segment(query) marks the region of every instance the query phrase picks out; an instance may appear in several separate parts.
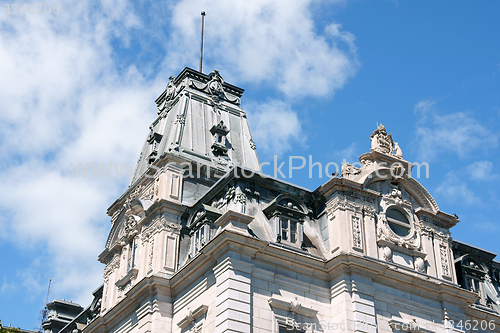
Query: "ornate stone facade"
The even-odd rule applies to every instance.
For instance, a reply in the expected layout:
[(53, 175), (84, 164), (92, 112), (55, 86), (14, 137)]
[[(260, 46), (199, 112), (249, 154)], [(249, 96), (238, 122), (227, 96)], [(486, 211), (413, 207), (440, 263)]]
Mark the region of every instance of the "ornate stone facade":
[[(244, 112), (239, 107), (243, 90), (225, 82), (217, 71), (206, 75), (186, 68), (177, 78), (171, 77), (165, 90), (156, 101), (159, 115), (152, 125), (129, 189), (107, 211), (113, 223), (106, 246), (99, 259), (105, 266), (100, 296), (95, 297), (94, 315), (78, 319), (68, 325), (63, 333), (76, 329), (86, 333), (109, 332), (193, 333), (234, 332), (276, 333), (281, 332), (461, 332), (458, 322), (473, 321), (489, 325), (487, 330), (500, 332), (499, 299), (500, 265), (491, 253), (451, 240), (450, 229), (459, 222), (457, 218), (441, 211), (428, 191), (411, 176), (411, 164), (403, 158), (402, 150), (382, 124), (372, 133), (370, 152), (360, 156), (361, 168), (346, 165), (339, 177), (334, 177), (314, 191), (309, 191), (259, 173), (258, 160)], [(189, 166), (196, 166), (192, 176), (186, 174)], [(251, 177), (243, 177), (249, 168), (255, 171)]]

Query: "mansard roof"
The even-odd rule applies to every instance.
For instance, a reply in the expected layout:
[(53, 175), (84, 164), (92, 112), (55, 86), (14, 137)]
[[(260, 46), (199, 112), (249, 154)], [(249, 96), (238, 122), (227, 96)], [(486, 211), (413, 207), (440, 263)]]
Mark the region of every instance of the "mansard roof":
[[(141, 152), (130, 185), (134, 184), (151, 166), (156, 161), (167, 154), (182, 158), (192, 163), (203, 165), (226, 171), (235, 165), (241, 165), (254, 170), (260, 171), (260, 166), (254, 142), (253, 142), (245, 111), (240, 107), (241, 99), (244, 90), (226, 82), (216, 70), (207, 75), (186, 67), (177, 77), (171, 77), (165, 89), (156, 100), (158, 111), (158, 116), (150, 126), (148, 135)], [(215, 134), (225, 137), (217, 142)]]

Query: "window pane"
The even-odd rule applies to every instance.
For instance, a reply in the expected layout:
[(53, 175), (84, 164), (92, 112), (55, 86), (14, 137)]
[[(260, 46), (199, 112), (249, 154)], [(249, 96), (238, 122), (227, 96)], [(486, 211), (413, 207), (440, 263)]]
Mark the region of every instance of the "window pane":
[(282, 236), (282, 240), (288, 240), (287, 230), (286, 229), (282, 229), (282, 234), (281, 232)]
[(394, 223), (388, 222), (389, 225), (393, 232), (397, 235), (403, 237), (407, 236), (410, 230), (410, 229), (404, 227)]
[(288, 220), (287, 220), (283, 218), (281, 220), (281, 228), (284, 229), (288, 229)]
[(296, 234), (295, 232), (291, 232), (290, 236), (291, 236), (290, 242), (291, 241), (292, 243), (296, 243), (297, 239), (296, 238)]
[(290, 228), (291, 232), (295, 233), (297, 228), (296, 225), (297, 227), (297, 222), (295, 221), (290, 221)]
[(389, 207), (386, 214), (388, 218), (392, 218), (401, 222), (409, 225), (409, 222), (405, 215), (396, 209), (390, 208)]

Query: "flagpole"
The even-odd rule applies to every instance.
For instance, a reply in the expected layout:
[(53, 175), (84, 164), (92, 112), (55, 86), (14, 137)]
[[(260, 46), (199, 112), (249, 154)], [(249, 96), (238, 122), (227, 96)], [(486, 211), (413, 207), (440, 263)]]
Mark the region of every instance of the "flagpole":
[(204, 23), (205, 12), (203, 11), (201, 12), (202, 20), (201, 38), (200, 59), (200, 74), (202, 71), (202, 65), (203, 51), (203, 47)]

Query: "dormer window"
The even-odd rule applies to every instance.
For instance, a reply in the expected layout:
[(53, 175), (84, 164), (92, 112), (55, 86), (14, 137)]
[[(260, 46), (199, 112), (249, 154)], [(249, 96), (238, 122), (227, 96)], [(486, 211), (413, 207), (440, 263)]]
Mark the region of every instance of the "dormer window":
[(148, 157), (148, 163), (151, 164), (156, 160), (158, 152), (158, 146), (162, 138), (162, 134), (156, 133), (151, 128), (151, 132), (148, 137), (147, 141), (150, 145), (151, 151)]
[(219, 124), (213, 126), (210, 130), (210, 131), (214, 137), (214, 142), (211, 147), (214, 154), (217, 155), (223, 155), (227, 154), (228, 147), (227, 149), (226, 145), (227, 137), (226, 137), (229, 132), (228, 128), (225, 126), (223, 121), (221, 120)]
[(474, 260), (469, 256), (464, 256), (460, 262), (460, 265), (457, 271), (461, 272), (462, 287), (468, 290), (476, 293), (480, 298), (478, 302), (482, 304), (487, 304), (487, 298), (483, 289), (485, 278), (487, 274), (487, 269), (484, 268), (478, 261)]
[(276, 242), (302, 248), (303, 246), (303, 223), (308, 211), (300, 204), (296, 201), (282, 196), (280, 196), (271, 201), (264, 211), (270, 222), (275, 233)]
[(213, 222), (219, 218), (222, 214), (217, 208), (203, 204), (202, 203), (202, 208), (199, 209), (192, 214), (189, 223), (188, 221), (188, 226), (191, 230), (191, 246), (190, 255), (193, 257), (208, 243), (213, 236), (216, 230), (216, 227)]

